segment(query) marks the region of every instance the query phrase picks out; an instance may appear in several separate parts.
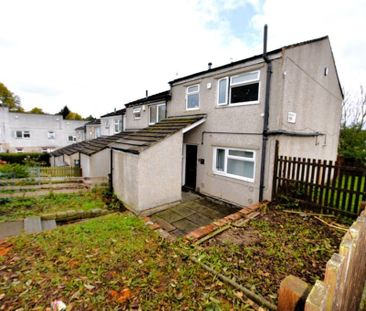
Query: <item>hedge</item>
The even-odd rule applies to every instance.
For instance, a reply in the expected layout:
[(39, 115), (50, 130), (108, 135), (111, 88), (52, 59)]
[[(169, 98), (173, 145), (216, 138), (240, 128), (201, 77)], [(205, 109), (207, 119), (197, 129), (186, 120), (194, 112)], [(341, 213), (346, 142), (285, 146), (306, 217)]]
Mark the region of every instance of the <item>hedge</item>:
[(47, 153), (0, 153), (0, 160), (6, 161), (7, 163), (12, 164), (19, 164), (35, 166), (49, 166), (49, 154)]

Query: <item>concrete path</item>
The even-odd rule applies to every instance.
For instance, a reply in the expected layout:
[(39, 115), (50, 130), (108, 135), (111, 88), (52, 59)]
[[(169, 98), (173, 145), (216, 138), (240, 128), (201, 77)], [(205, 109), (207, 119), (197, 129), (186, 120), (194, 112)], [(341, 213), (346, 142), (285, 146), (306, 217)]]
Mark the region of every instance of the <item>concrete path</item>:
[(150, 216), (152, 220), (160, 225), (166, 231), (175, 236), (182, 236), (200, 227), (208, 224), (216, 220), (224, 217), (230, 214), (235, 213), (238, 209), (215, 203), (206, 199), (193, 194), (192, 196), (188, 194), (183, 198), (183, 202), (163, 211), (154, 214)]

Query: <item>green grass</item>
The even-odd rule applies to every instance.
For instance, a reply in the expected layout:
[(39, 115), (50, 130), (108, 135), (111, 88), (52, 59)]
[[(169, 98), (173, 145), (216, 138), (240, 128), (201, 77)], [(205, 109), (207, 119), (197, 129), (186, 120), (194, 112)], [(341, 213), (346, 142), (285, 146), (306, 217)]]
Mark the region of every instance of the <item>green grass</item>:
[(103, 208), (105, 205), (101, 191), (91, 191), (89, 192), (85, 192), (65, 194), (54, 194), (52, 193), (46, 196), (23, 198), (14, 198), (0, 199), (0, 222), (5, 221), (9, 221), (23, 218), (34, 215), (39, 215), (47, 213), (59, 212), (69, 210), (90, 210), (96, 208)]
[[(217, 310), (242, 309), (244, 305), (231, 289), (191, 262), (182, 259), (177, 250), (181, 250), (182, 244), (169, 244), (143, 224), (140, 219), (126, 212), (122, 214), (114, 214), (98, 218), (81, 223), (64, 226), (51, 231), (36, 235), (23, 236), (10, 240), (13, 245), (12, 249), (4, 256), (0, 258), (0, 296), (4, 295), (1, 302), (6, 310), (14, 310), (21, 308), (43, 310), (54, 300), (59, 299), (65, 302), (71, 310), (125, 310), (130, 308), (144, 310)], [(132, 294), (127, 302), (118, 302), (119, 292), (129, 289)]]

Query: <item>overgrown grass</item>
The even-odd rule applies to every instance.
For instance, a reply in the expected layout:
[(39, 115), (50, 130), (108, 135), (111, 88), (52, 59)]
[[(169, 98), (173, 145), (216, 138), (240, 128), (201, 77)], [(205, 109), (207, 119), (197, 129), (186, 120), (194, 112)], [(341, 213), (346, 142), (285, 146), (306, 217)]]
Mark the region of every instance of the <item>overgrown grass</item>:
[(75, 193), (65, 194), (53, 194), (52, 192), (46, 196), (23, 198), (16, 198), (0, 199), (0, 221), (7, 221), (19, 219), (34, 215), (39, 215), (47, 213), (59, 212), (69, 210), (90, 210), (96, 208), (103, 208), (105, 205), (102, 190), (95, 190), (95, 191)]
[(240, 283), (265, 297), (275, 304), (277, 300), (277, 294), (280, 283), (287, 275), (291, 274), (299, 277), (310, 284), (323, 277), (326, 263), (337, 249), (344, 232), (334, 230), (324, 225), (314, 218), (285, 213), (279, 210), (269, 210), (256, 219), (251, 220), (244, 228), (234, 228), (206, 242), (200, 258), (204, 262), (213, 266), (217, 271), (222, 271), (227, 275), (234, 278)]
[[(1, 302), (7, 311), (20, 308), (45, 310), (55, 298), (65, 302), (70, 310), (126, 310), (130, 309), (149, 310), (225, 310), (246, 308), (242, 302), (231, 289), (191, 262), (183, 260), (178, 251), (180, 244), (169, 244), (160, 238), (136, 217), (128, 213), (106, 216), (78, 224), (69, 225), (38, 235), (24, 236), (10, 240), (14, 247), (4, 257), (0, 257), (0, 296), (3, 296)], [(121, 293), (131, 293), (126, 295)]]

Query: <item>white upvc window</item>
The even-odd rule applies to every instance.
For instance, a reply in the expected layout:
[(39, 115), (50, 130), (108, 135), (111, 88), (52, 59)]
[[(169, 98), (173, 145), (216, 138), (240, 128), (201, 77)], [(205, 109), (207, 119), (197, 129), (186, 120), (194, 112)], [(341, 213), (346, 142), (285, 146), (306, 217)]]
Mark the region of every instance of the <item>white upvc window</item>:
[(199, 102), (199, 90), (200, 86), (198, 84), (196, 85), (190, 86), (186, 88), (186, 110), (198, 110), (199, 108), (200, 103)]
[(133, 115), (135, 120), (140, 119), (141, 119), (141, 107), (136, 107), (138, 108), (134, 108), (133, 111)]
[(114, 132), (116, 133), (120, 133), (122, 130), (122, 119), (117, 119), (115, 120), (114, 121)]
[(164, 104), (159, 104), (157, 105), (150, 105), (149, 108), (149, 125), (154, 124), (161, 121), (161, 120), (165, 119), (166, 109), (166, 105)]
[(48, 139), (55, 139), (55, 132), (53, 131), (48, 131)]
[(228, 105), (230, 106), (255, 104), (259, 103), (260, 93), (259, 83), (260, 77), (260, 72), (258, 69), (257, 71), (249, 72), (229, 77), (221, 78), (223, 79), (218, 80), (217, 93), (217, 105), (221, 106)]
[(96, 127), (95, 130), (95, 134), (96, 138), (100, 137), (101, 135), (101, 128), (100, 127)]
[(23, 148), (16, 148), (16, 153), (23, 153)]
[(23, 131), (23, 138), (30, 138), (30, 131)]
[(254, 182), (255, 176), (255, 151), (242, 149), (230, 148), (215, 147), (213, 154), (213, 172), (216, 174), (225, 176), (246, 181), (250, 182)]
[(69, 136), (68, 137), (68, 141), (73, 142), (77, 141), (76, 140), (76, 136), (71, 135)]

